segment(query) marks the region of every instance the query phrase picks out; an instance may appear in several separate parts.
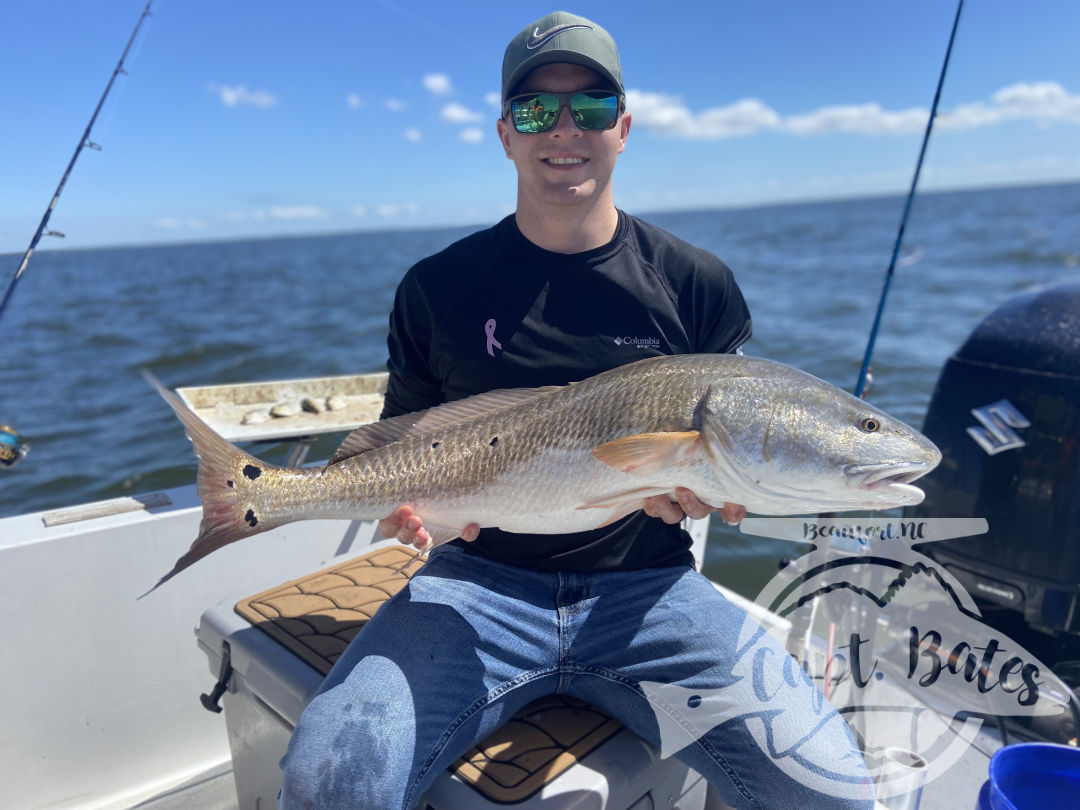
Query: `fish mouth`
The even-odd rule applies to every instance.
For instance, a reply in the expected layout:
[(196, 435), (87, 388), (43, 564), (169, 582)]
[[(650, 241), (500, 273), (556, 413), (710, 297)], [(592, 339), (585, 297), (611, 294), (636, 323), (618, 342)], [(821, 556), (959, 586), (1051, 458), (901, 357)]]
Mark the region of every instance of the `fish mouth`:
[(918, 499), (916, 503), (922, 501), (924, 494), (921, 489), (910, 484), (930, 471), (937, 465), (926, 462), (888, 462), (879, 464), (849, 465), (844, 468), (844, 472), (857, 488), (864, 490), (887, 490), (892, 493)]

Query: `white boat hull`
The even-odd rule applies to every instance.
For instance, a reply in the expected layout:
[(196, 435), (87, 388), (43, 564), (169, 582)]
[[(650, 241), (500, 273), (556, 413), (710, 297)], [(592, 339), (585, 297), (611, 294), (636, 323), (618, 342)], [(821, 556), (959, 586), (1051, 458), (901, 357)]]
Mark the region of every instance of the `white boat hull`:
[(332, 562), (339, 555), (357, 552), (377, 537), (373, 522), (316, 521), (294, 524), (224, 549), (140, 601), (135, 600), (158, 580), (196, 536), (201, 513), (193, 487), (167, 491), (171, 506), (65, 522), (56, 512), (47, 527), (42, 512), (0, 520), (0, 590), (6, 610), (0, 629), (0, 712), (0, 804), (7, 808), (124, 808), (230, 760), (225, 723), (200, 705), (199, 695), (210, 690), (214, 680), (195, 644), (194, 629), (204, 609), (227, 599), (255, 592)]

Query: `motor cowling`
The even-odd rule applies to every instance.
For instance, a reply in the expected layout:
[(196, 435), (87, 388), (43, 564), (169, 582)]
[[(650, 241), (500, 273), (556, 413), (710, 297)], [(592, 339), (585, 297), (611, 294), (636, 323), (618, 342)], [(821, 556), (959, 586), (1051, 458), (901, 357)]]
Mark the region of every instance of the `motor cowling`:
[(1044, 630), (1080, 633), (1080, 372), (1080, 283), (1068, 283), (1013, 298), (986, 317), (945, 365), (933, 393), (923, 431), (943, 451), (939, 468), (919, 481), (927, 496), (922, 504), (905, 512), (918, 517), (983, 517), (990, 527), (986, 535), (928, 544), (919, 549), (950, 569), (975, 598), (1020, 612), (1027, 623)]

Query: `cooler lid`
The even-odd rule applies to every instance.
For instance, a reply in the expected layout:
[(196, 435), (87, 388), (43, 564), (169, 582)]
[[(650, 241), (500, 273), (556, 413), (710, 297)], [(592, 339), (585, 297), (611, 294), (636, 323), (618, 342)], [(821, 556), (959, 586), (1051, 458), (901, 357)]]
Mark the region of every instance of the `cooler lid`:
[[(403, 588), (425, 558), (412, 548), (398, 545), (381, 548), (243, 599), (236, 606), (237, 613), (322, 674), (327, 674), (350, 642), (385, 600)], [(581, 701), (561, 695), (554, 695), (532, 702), (486, 740), (466, 753), (450, 767), (458, 777), (494, 802), (505, 803), (523, 801), (617, 733), (624, 727), (605, 713)]]

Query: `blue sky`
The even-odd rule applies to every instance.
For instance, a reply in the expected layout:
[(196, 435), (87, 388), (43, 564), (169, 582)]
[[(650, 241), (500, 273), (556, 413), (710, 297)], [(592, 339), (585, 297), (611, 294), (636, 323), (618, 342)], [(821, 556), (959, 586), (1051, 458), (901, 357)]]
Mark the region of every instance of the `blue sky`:
[[(953, 0), (719, 0), (639, 4), (587, 0), (563, 6), (532, 2), (436, 2), (432, 0), (158, 0), (92, 136), (104, 150), (83, 152), (50, 224), (68, 239), (44, 241), (41, 247), (116, 245), (491, 222), (513, 209), (515, 178), (494, 134), (502, 48), (522, 26), (559, 6), (591, 18), (608, 28), (619, 44), (634, 126), (615, 178), (616, 203), (633, 212), (905, 192), (908, 185), (955, 10)], [(1080, 60), (1075, 56), (1080, 4), (1066, 0), (967, 0), (923, 177), (924, 190), (1080, 180)], [(26, 246), (146, 0), (6, 0), (2, 8), (0, 167), (0, 252), (21, 252)]]

